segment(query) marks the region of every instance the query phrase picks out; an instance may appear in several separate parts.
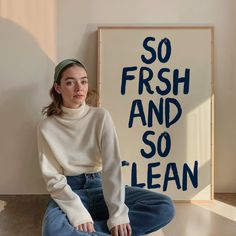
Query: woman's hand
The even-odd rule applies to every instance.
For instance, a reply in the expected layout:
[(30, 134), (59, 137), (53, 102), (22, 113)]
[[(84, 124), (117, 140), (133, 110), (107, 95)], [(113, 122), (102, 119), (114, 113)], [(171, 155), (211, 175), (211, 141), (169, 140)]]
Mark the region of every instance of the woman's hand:
[(131, 228), (130, 224), (123, 224), (115, 226), (111, 229), (111, 235), (114, 236), (131, 236)]
[(94, 223), (88, 222), (77, 226), (76, 229), (82, 231), (89, 232), (92, 233), (90, 232), (95, 232), (95, 230), (93, 224)]

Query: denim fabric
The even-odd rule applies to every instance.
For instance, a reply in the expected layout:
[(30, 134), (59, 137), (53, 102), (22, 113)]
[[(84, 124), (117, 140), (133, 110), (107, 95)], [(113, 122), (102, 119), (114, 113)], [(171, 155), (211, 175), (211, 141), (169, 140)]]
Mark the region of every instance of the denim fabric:
[[(88, 233), (77, 230), (70, 224), (66, 215), (58, 206), (53, 199), (50, 200), (44, 216), (42, 228), (42, 236), (105, 236), (110, 235), (107, 225), (107, 221), (109, 216), (107, 207), (104, 200), (101, 182), (101, 173), (100, 173), (84, 174), (76, 176), (67, 176), (67, 182), (75, 193), (78, 194), (81, 200), (90, 213), (94, 221), (94, 227), (96, 232), (92, 233)], [(125, 203), (129, 209), (129, 217), (133, 236), (138, 236), (153, 232), (161, 228), (170, 222), (174, 215), (175, 211), (172, 201), (170, 198), (162, 194), (139, 188), (126, 186), (125, 189)]]

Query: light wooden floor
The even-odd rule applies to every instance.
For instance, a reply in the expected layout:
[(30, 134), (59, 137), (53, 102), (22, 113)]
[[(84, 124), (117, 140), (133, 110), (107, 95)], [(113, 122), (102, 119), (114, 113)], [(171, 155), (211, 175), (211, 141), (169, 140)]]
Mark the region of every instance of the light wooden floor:
[[(176, 203), (176, 216), (172, 222), (160, 231), (149, 235), (152, 236), (236, 236), (236, 194), (215, 194), (215, 200), (209, 203), (194, 204), (192, 203)], [(20, 195), (16, 196), (1, 196), (0, 197), (0, 236), (40, 236), (40, 230), (42, 217), (48, 201), (48, 196), (44, 195), (28, 195), (24, 196)]]
[(215, 194), (215, 200), (211, 202), (194, 204), (192, 203), (179, 203), (175, 204), (176, 208), (176, 215), (173, 221), (159, 232), (152, 233), (150, 236), (236, 236), (236, 194)]

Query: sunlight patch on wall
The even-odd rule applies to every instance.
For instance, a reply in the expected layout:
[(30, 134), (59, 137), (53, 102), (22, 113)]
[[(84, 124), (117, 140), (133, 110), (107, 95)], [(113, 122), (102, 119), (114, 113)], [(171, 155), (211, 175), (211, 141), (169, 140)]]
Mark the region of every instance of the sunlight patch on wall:
[(207, 186), (198, 192), (191, 200), (205, 199), (205, 196), (207, 196), (211, 195), (211, 185), (207, 185)]
[(0, 0), (0, 17), (10, 20), (20, 26), (31, 34), (36, 40), (40, 47), (49, 58), (54, 62), (56, 61), (56, 1), (52, 0), (48, 1), (49, 0), (21, 0), (17, 1), (13, 0)]
[[(187, 155), (186, 155), (189, 159), (190, 160), (198, 160), (200, 165), (199, 167), (200, 167), (208, 162), (211, 149), (210, 141), (209, 136), (210, 138), (210, 131), (209, 127), (210, 121), (210, 106), (211, 102), (209, 98), (187, 114), (187, 138), (186, 143), (187, 141), (186, 149)], [(204, 135), (200, 134), (204, 133)]]

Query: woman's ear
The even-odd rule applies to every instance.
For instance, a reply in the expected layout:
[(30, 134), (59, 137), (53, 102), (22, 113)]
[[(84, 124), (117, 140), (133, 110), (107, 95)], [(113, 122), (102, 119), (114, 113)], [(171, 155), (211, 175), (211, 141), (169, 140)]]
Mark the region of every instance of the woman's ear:
[(56, 83), (54, 83), (54, 88), (58, 94), (61, 94), (61, 90), (60, 86)]

